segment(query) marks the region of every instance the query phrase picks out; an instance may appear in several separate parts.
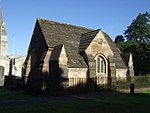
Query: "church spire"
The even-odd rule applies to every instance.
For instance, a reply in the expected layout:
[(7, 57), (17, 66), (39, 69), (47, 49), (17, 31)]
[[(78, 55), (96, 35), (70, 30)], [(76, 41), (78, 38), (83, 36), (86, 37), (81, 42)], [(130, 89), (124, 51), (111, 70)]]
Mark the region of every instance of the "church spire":
[(7, 32), (4, 21), (3, 20), (2, 11), (2, 7), (1, 0), (0, 1), (0, 57), (6, 57), (7, 55)]
[(2, 10), (2, 4), (1, 0), (0, 1), (0, 25), (4, 24), (3, 23), (3, 19)]

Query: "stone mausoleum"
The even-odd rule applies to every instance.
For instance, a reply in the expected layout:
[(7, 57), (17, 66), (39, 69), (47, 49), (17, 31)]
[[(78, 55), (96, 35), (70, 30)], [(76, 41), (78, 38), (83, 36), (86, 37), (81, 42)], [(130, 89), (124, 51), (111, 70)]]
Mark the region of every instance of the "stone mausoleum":
[(131, 54), (123, 54), (116, 46), (107, 33), (100, 29), (95, 30), (83, 27), (67, 24), (57, 22), (43, 19), (37, 19), (28, 50), (28, 53), (24, 65), (24, 73), (25, 83), (30, 85), (34, 88), (38, 87), (42, 90), (48, 87), (49, 82), (56, 80), (52, 78), (58, 78), (58, 76), (64, 78), (89, 78), (96, 77), (105, 78), (102, 80), (98, 79), (100, 84), (107, 84), (109, 80), (108, 78), (122, 79), (126, 79), (126, 77), (130, 76), (134, 76), (133, 63)]

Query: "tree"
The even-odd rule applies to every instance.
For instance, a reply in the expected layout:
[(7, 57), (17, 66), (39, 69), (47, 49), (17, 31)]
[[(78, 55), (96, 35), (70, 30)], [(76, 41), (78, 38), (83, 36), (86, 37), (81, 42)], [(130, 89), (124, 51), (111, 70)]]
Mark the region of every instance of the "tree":
[(135, 75), (145, 75), (150, 73), (150, 62), (149, 64), (150, 60), (150, 44), (135, 42), (137, 41), (127, 41), (125, 42), (120, 42), (116, 44), (120, 50), (124, 53), (132, 53), (133, 56), (134, 68)]
[[(149, 74), (150, 72), (150, 40), (150, 14), (148, 14), (148, 12), (141, 14), (140, 12), (139, 15), (133, 21), (130, 26), (127, 27), (127, 30), (125, 30), (124, 34), (126, 38), (126, 41), (117, 43), (116, 44), (121, 51), (126, 53), (132, 53), (133, 57), (134, 67), (135, 75), (143, 74), (141, 75)], [(115, 40), (117, 40), (116, 42), (118, 41), (117, 36)]]
[(122, 35), (117, 35), (119, 36), (116, 36), (114, 43), (116, 44), (120, 42), (124, 42), (125, 39), (124, 38)]
[(130, 26), (128, 26), (124, 33), (126, 38), (127, 38), (127, 41), (134, 41), (142, 43), (149, 43), (150, 41), (150, 13), (149, 15), (147, 11), (146, 13), (141, 14), (140, 12), (139, 15), (135, 18), (137, 19), (134, 19)]

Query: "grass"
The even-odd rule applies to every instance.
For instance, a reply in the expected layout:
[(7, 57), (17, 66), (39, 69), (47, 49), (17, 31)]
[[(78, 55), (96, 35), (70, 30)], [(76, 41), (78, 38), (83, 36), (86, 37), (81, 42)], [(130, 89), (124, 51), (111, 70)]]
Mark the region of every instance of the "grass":
[[(150, 75), (141, 75), (137, 76), (134, 76), (134, 79), (135, 89), (144, 88), (149, 88), (150, 84)], [(128, 89), (130, 86), (130, 81), (131, 83), (130, 78), (130, 77), (126, 80), (128, 81), (121, 79), (117, 81), (117, 86), (116, 84), (117, 89)]]
[[(134, 95), (125, 94), (105, 95), (100, 95), (96, 94), (89, 98), (85, 98), (81, 99), (77, 98), (73, 98), (73, 96), (69, 97), (70, 98), (65, 97), (45, 98), (47, 101), (42, 102), (40, 101), (33, 101), (21, 104), (15, 103), (10, 105), (9, 103), (5, 104), (1, 104), (0, 102), (0, 113), (149, 113), (150, 109), (150, 91), (145, 91), (142, 93), (137, 93)], [(5, 100), (11, 99), (12, 100), (17, 100), (21, 99), (27, 100), (27, 101), (32, 99), (33, 98), (38, 100), (39, 98), (43, 98), (41, 97), (33, 97), (26, 94), (24, 94), (24, 92), (9, 91), (5, 89), (1, 88), (3, 89), (0, 89), (0, 101)], [(5, 94), (5, 96), (4, 96), (2, 92), (6, 93)]]
[(13, 99), (17, 100), (24, 99), (34, 98), (33, 97), (29, 95), (28, 96), (26, 92), (22, 91), (12, 91), (7, 89), (3, 87), (0, 87), (0, 100), (15, 100)]

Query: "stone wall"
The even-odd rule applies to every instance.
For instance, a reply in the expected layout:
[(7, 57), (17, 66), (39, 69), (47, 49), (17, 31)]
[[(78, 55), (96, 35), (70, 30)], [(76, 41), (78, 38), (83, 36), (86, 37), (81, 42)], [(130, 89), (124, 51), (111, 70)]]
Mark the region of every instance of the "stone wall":
[(116, 69), (116, 76), (118, 79), (121, 78), (126, 78), (127, 73), (127, 69)]
[(100, 30), (99, 32), (95, 38), (93, 40), (88, 47), (85, 52), (87, 54), (88, 58), (88, 60), (90, 76), (95, 76), (97, 75), (96, 70), (96, 59), (98, 55), (99, 57), (99, 55), (105, 59), (106, 65), (106, 78), (108, 75), (108, 56), (112, 56), (113, 54), (113, 53), (110, 48), (105, 38), (101, 32)]
[(68, 68), (68, 78), (86, 78), (86, 76), (87, 68)]
[[(87, 68), (68, 68), (68, 77), (70, 81), (69, 82), (69, 86), (71, 86), (78, 85), (78, 84), (86, 82), (86, 78), (85, 80), (87, 72)], [(73, 81), (77, 78), (83, 78), (84, 80), (85, 81), (80, 81), (82, 82), (78, 81)], [(71, 78), (73, 79), (70, 79)]]
[[(15, 68), (17, 69), (13, 70), (12, 69), (12, 73), (14, 73), (15, 76), (22, 77), (22, 70), (23, 66), (26, 56), (22, 57), (18, 57), (18, 59), (16, 56), (15, 61)], [(13, 72), (13, 71), (14, 71), (15, 72)]]
[(0, 46), (0, 54), (2, 57), (6, 57), (7, 55), (7, 36), (5, 35), (1, 35)]
[(0, 66), (3, 66), (5, 68), (4, 75), (8, 75), (9, 73), (9, 58), (7, 57), (1, 57), (0, 60)]
[(94, 57), (98, 54), (102, 54), (107, 57), (108, 56), (112, 56), (113, 54), (113, 53), (108, 44), (105, 38), (101, 32), (101, 30), (97, 35), (92, 41), (86, 50), (87, 51), (85, 51), (88, 56), (90, 55)]
[(42, 57), (44, 58), (41, 58), (42, 62), (43, 63), (39, 65), (42, 65), (41, 69), (42, 67), (42, 73), (43, 73), (47, 74), (45, 73), (49, 74), (49, 61), (52, 51), (52, 49), (50, 47), (47, 52), (45, 54), (44, 53)]
[(59, 66), (63, 71), (61, 74), (62, 77), (68, 77), (68, 68), (67, 63), (68, 65), (68, 60), (67, 55), (65, 50), (65, 46), (63, 45), (59, 58)]

